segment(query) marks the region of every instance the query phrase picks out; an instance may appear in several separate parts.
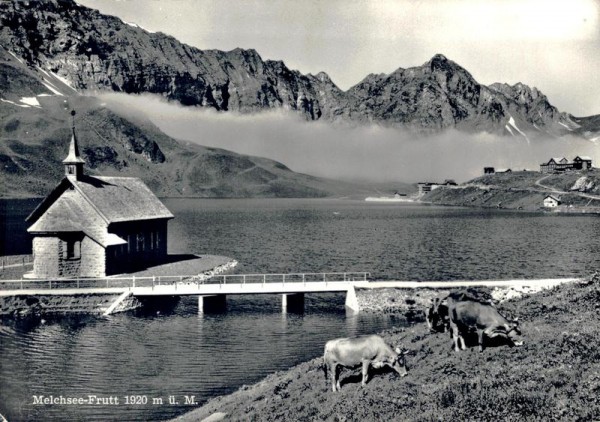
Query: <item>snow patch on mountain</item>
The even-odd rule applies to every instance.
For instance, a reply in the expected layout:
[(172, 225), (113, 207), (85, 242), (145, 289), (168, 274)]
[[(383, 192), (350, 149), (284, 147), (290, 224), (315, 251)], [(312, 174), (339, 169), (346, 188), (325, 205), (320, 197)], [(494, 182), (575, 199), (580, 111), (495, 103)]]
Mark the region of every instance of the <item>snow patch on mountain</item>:
[(30, 106), (41, 108), (41, 106), (36, 97), (22, 97), (19, 101)]
[[(526, 139), (528, 144), (530, 143), (530, 141), (526, 134), (518, 128), (513, 117), (511, 115), (508, 124), (511, 126), (520, 134)], [(514, 135), (510, 129), (509, 128), (509, 132)]]
[(566, 128), (566, 129), (570, 131), (574, 130), (572, 129), (564, 123), (559, 121), (558, 123), (562, 126)]
[[(77, 90), (71, 85), (70, 81), (65, 78), (60, 76), (54, 72), (46, 70), (39, 66), (37, 66), (37, 70), (44, 75), (41, 82), (44, 86), (56, 95), (63, 96), (70, 94), (63, 91), (65, 87), (74, 92), (71, 93), (77, 93)], [(61, 88), (61, 84), (63, 85)]]
[(2, 102), (11, 104), (20, 107), (27, 108), (31, 107), (28, 105), (18, 104), (12, 101), (8, 100), (7, 100), (0, 98), (1, 103)]
[(50, 72), (53, 76), (65, 85), (70, 88), (75, 92), (77, 92), (77, 90), (71, 85), (70, 81), (63, 77), (53, 72)]
[(147, 30), (147, 29), (135, 23), (125, 21), (121, 21), (127, 25), (132, 26), (130, 27), (138, 28), (150, 34), (155, 33), (154, 31)]
[(63, 94), (59, 91), (52, 85), (47, 82), (43, 81), (42, 82), (42, 83), (45, 87), (51, 91), (56, 95), (60, 96), (64, 96), (64, 94)]
[(10, 51), (7, 52), (14, 57), (19, 63), (24, 64), (24, 61), (12, 52)]

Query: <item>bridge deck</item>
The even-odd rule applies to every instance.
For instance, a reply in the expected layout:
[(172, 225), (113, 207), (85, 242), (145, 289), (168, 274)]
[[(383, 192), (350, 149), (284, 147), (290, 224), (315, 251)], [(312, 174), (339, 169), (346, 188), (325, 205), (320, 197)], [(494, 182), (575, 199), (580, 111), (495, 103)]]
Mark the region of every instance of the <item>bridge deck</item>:
[(368, 273), (305, 273), (283, 274), (249, 274), (173, 276), (111, 277), (92, 279), (88, 278), (49, 280), (0, 280), (0, 296), (23, 295), (64, 295), (118, 293), (129, 291), (133, 296), (186, 295), (245, 294), (278, 293), (339, 292), (346, 291), (357, 283), (368, 281)]
[(290, 282), (214, 283), (187, 281), (176, 281), (166, 284), (162, 284), (154, 282), (141, 285), (133, 283), (125, 286), (112, 287), (108, 285), (100, 287), (87, 287), (81, 283), (80, 287), (74, 287), (62, 288), (60, 282), (55, 282), (46, 288), (39, 285), (28, 287), (28, 281), (12, 289), (0, 289), (0, 296), (29, 295), (70, 295), (93, 294), (117, 294), (128, 291), (135, 296), (165, 296), (255, 294), (302, 293), (335, 292), (345, 292), (352, 287), (369, 289), (384, 288), (399, 288), (410, 289), (425, 288), (440, 289), (471, 287), (548, 287), (578, 280), (577, 278), (559, 278), (561, 279), (475, 280), (445, 281), (383, 281), (343, 280)]
[(231, 294), (262, 294), (295, 293), (340, 292), (345, 292), (351, 287), (359, 284), (362, 282), (341, 282), (284, 283), (248, 284), (233, 283), (224, 285), (220, 284), (209, 284), (177, 283), (173, 285), (158, 285), (151, 287), (127, 287), (73, 288), (63, 289), (59, 288), (45, 289), (38, 289), (8, 290), (0, 291), (0, 296), (23, 295), (69, 295), (119, 293), (130, 291), (133, 296), (175, 296)]

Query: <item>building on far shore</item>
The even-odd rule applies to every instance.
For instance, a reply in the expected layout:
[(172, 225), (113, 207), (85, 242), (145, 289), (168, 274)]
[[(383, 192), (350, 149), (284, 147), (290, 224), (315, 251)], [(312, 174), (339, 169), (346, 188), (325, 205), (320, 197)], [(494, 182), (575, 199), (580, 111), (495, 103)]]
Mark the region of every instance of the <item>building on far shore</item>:
[(431, 182), (419, 182), (418, 185), (418, 194), (421, 195), (428, 193), (442, 186), (456, 186), (457, 184), (454, 180), (450, 179), (446, 179), (443, 183)]
[(565, 157), (555, 158), (557, 157), (552, 158), (547, 162), (540, 164), (540, 172), (545, 173), (562, 172), (576, 170), (588, 170), (592, 168), (592, 158), (587, 156), (577, 156), (570, 163)]
[(484, 174), (494, 174), (495, 172), (495, 168), (493, 167), (484, 167)]
[(549, 194), (551, 195), (548, 195), (544, 198), (543, 203), (544, 207), (548, 208), (552, 208), (556, 207), (561, 204), (561, 201), (559, 197)]
[(588, 156), (578, 156), (574, 158), (573, 163), (573, 168), (577, 170), (587, 170), (592, 168), (592, 158)]
[(57, 186), (25, 220), (31, 224), (27, 231), (33, 235), (33, 271), (26, 276), (33, 278), (56, 278), (97, 277), (137, 270), (160, 263), (167, 257), (167, 224), (173, 215), (139, 178), (127, 177), (102, 177), (85, 175), (83, 171), (84, 161), (79, 155), (78, 142), (73, 124), (69, 153), (64, 161), (65, 177)]

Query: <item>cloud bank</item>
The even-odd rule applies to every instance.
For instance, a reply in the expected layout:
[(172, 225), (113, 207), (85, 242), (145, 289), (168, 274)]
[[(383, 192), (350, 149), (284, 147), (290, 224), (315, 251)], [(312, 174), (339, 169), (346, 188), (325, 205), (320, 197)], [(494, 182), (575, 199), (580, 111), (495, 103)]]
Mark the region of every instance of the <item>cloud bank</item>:
[(440, 181), (446, 179), (465, 181), (482, 174), (483, 167), (539, 170), (540, 163), (556, 156), (564, 156), (571, 159), (578, 155), (590, 155), (597, 163), (600, 159), (600, 147), (584, 140), (571, 138), (532, 140), (530, 145), (521, 137), (501, 137), (485, 133), (469, 134), (452, 131), (426, 137), (416, 137), (401, 130), (373, 125), (360, 126), (325, 122), (306, 122), (301, 116), (280, 110), (250, 115), (223, 113), (169, 103), (160, 97), (149, 95), (130, 95), (107, 93), (99, 96), (106, 105), (121, 114), (135, 113), (144, 115), (169, 136), (201, 145), (221, 148), (244, 154), (269, 158), (280, 162), (297, 172), (342, 180), (376, 182), (401, 182)]

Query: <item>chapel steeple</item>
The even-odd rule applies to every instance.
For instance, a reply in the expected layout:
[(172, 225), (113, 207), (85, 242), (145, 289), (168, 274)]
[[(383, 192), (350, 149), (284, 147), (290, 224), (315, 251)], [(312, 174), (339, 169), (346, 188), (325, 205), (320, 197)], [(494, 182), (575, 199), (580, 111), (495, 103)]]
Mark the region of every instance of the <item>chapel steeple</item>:
[(75, 132), (75, 127), (74, 118), (76, 113), (73, 109), (71, 112), (72, 120), (72, 135), (68, 155), (63, 161), (65, 168), (65, 175), (69, 177), (73, 177), (78, 181), (83, 175), (83, 166), (85, 162), (79, 155), (79, 151), (77, 138)]

